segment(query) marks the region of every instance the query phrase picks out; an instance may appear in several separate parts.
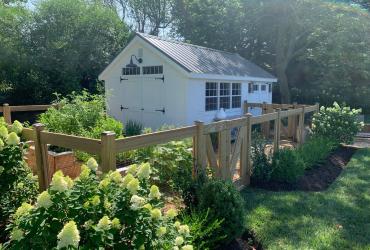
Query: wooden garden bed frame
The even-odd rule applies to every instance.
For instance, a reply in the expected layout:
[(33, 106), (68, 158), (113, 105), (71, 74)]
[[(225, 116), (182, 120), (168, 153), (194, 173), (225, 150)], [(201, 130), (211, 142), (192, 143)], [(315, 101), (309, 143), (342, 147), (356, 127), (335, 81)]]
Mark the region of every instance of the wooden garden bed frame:
[[(258, 124), (264, 127), (269, 127), (272, 120), (274, 124), (274, 150), (279, 149), (282, 128), (281, 119), (287, 118), (298, 123), (296, 125), (287, 123), (289, 133), (298, 135), (297, 140), (299, 144), (303, 144), (305, 114), (319, 112), (319, 104), (314, 105), (262, 104), (244, 103), (244, 110), (248, 112), (248, 107), (260, 107), (264, 110), (262, 115), (253, 117), (247, 112), (243, 117), (231, 120), (225, 120), (208, 124), (198, 121), (192, 126), (184, 127), (119, 139), (115, 139), (115, 132), (103, 132), (100, 139), (93, 139), (59, 133), (47, 132), (43, 124), (34, 124), (32, 128), (24, 128), (22, 136), (27, 140), (34, 141), (36, 162), (40, 189), (45, 190), (50, 182), (48, 156), (48, 144), (81, 151), (100, 156), (100, 170), (105, 173), (116, 169), (116, 154), (119, 153), (187, 138), (193, 138), (194, 173), (205, 172), (207, 167), (211, 167), (216, 175), (223, 179), (233, 179), (233, 174), (236, 170), (236, 166), (240, 158), (239, 171), (240, 178), (235, 181), (236, 185), (240, 187), (249, 185), (252, 167), (250, 156), (251, 146), (252, 126)], [(53, 105), (11, 106), (5, 104), (0, 110), (3, 114), (7, 123), (11, 124), (11, 112), (24, 111), (38, 111), (47, 109)], [(211, 133), (218, 133), (218, 154), (214, 152), (210, 136)], [(239, 132), (235, 142), (231, 145), (231, 130), (235, 128), (239, 128)]]

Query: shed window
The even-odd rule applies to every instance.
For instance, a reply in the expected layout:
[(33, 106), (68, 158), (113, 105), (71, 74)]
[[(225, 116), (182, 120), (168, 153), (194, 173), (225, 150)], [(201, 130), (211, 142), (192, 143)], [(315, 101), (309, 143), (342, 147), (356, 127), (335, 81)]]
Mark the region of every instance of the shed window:
[(220, 83), (220, 108), (229, 109), (230, 107), (230, 83)]
[(122, 75), (140, 75), (140, 67), (124, 67), (126, 68), (122, 68)]
[(251, 82), (249, 83), (248, 84), (248, 93), (253, 93), (253, 83)]
[(273, 92), (272, 91), (272, 84), (271, 83), (267, 86), (269, 86), (269, 93)]
[(232, 108), (240, 108), (241, 106), (241, 84), (239, 83), (232, 83)]
[(266, 86), (267, 85), (263, 84), (261, 86), (261, 91), (266, 91)]
[(259, 89), (259, 85), (257, 84), (253, 84), (253, 92), (256, 91), (260, 90)]
[(144, 66), (143, 68), (143, 72), (144, 76), (146, 74), (163, 74), (163, 66), (161, 65), (159, 66)]
[(214, 82), (206, 82), (206, 94), (205, 92), (206, 99), (205, 106), (205, 110), (208, 111), (218, 110), (218, 83)]

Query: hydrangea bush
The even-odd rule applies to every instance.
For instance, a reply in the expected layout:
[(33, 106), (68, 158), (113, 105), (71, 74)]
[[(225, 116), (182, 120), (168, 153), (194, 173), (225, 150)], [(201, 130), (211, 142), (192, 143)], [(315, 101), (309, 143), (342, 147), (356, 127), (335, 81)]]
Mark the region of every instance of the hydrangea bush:
[(1, 177), (0, 186), (0, 191), (1, 195), (0, 204), (0, 237), (5, 237), (4, 227), (2, 228), (8, 221), (9, 217), (14, 211), (14, 210), (24, 202), (32, 202), (37, 195), (38, 191), (37, 178), (32, 175), (31, 171), (23, 160), (23, 144), (20, 143), (20, 139), (18, 135), (22, 134), (23, 127), (20, 122), (16, 121), (9, 127), (3, 120), (3, 118), (0, 118), (0, 179)]
[(358, 121), (357, 117), (361, 113), (361, 109), (352, 109), (346, 106), (341, 106), (337, 103), (335, 101), (332, 107), (321, 107), (319, 112), (313, 116), (312, 124), (313, 122), (312, 129), (313, 135), (316, 135), (328, 138), (334, 142), (339, 143), (352, 143), (355, 135), (361, 130), (364, 124)]
[(177, 213), (173, 208), (164, 213), (159, 187), (150, 184), (151, 168), (149, 164), (133, 165), (129, 168), (127, 175), (123, 178), (118, 171), (108, 173), (101, 179), (96, 173), (98, 165), (94, 159), (90, 159), (87, 164), (82, 166), (82, 171), (79, 177), (73, 181), (60, 172), (56, 172), (53, 177), (49, 188), (38, 196), (37, 201), (34, 205), (25, 203), (20, 206), (13, 216), (13, 221), (9, 228), (11, 232), (11, 239), (6, 243), (9, 249), (125, 249), (177, 249), (190, 250), (194, 248), (190, 244), (190, 232), (189, 227), (175, 220)]

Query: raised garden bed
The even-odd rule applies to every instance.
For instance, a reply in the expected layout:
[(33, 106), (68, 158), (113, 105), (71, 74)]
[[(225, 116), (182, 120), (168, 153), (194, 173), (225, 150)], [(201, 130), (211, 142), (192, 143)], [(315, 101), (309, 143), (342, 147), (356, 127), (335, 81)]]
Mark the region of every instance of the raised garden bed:
[[(49, 174), (49, 180), (56, 171), (61, 170), (66, 175), (72, 178), (76, 178), (80, 174), (81, 170), (81, 163), (79, 162), (71, 151), (64, 152), (58, 153), (52, 151), (48, 151)], [(35, 155), (35, 149), (33, 143), (29, 143), (30, 145), (25, 155), (25, 159), (28, 165), (32, 170), (34, 174), (37, 174), (37, 171)]]
[(356, 148), (353, 147), (341, 146), (328, 156), (328, 158), (321, 164), (315, 165), (312, 169), (306, 170), (304, 175), (295, 183), (290, 183), (273, 181), (265, 182), (257, 182), (252, 180), (251, 186), (273, 191), (291, 191), (295, 190), (308, 191), (321, 191), (327, 189), (336, 179), (339, 176), (343, 169), (350, 160), (352, 156), (356, 151)]

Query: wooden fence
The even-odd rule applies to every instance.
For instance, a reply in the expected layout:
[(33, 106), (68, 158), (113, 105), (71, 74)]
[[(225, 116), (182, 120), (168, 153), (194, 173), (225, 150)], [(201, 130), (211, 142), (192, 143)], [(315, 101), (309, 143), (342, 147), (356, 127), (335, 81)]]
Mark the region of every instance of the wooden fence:
[[(40, 189), (43, 190), (47, 188), (50, 182), (48, 164), (48, 145), (52, 145), (86, 152), (95, 155), (99, 155), (101, 160), (100, 165), (101, 171), (105, 173), (116, 169), (116, 153), (125, 152), (141, 148), (187, 138), (193, 138), (194, 171), (197, 173), (205, 172), (207, 167), (211, 167), (217, 177), (224, 179), (234, 179), (235, 173), (238, 172), (237, 185), (242, 186), (249, 185), (250, 177), (252, 171), (250, 153), (251, 148), (252, 126), (258, 124), (265, 124), (274, 121), (274, 151), (280, 147), (281, 127), (281, 119), (288, 118), (293, 118), (298, 120), (297, 131), (299, 144), (303, 142), (305, 114), (319, 111), (319, 105), (317, 104), (312, 106), (302, 105), (293, 109), (281, 110), (281, 106), (277, 106), (276, 111), (253, 117), (247, 112), (243, 117), (231, 120), (225, 120), (208, 124), (198, 121), (192, 126), (179, 128), (135, 136), (119, 139), (115, 139), (115, 134), (112, 132), (103, 132), (100, 139), (93, 139), (44, 131), (44, 125), (40, 124), (34, 124), (32, 129), (24, 128), (22, 136), (27, 140), (31, 140), (35, 142), (35, 155), (38, 173)], [(217, 152), (215, 152), (211, 139), (213, 133), (218, 133), (218, 141)], [(238, 131), (235, 141), (231, 143), (231, 130), (236, 128)], [(11, 110), (20, 110), (25, 111), (24, 105), (22, 108), (11, 107)], [(244, 107), (246, 111), (247, 106), (252, 105), (248, 103)], [(274, 107), (275, 103), (270, 106)]]
[(6, 103), (2, 105), (4, 106), (0, 106), (0, 112), (4, 113), (3, 114), (4, 119), (8, 124), (12, 123), (12, 115), (11, 117), (12, 112), (16, 112), (33, 111), (45, 111), (49, 108), (56, 105), (32, 105), (14, 106), (10, 106), (10, 105)]

